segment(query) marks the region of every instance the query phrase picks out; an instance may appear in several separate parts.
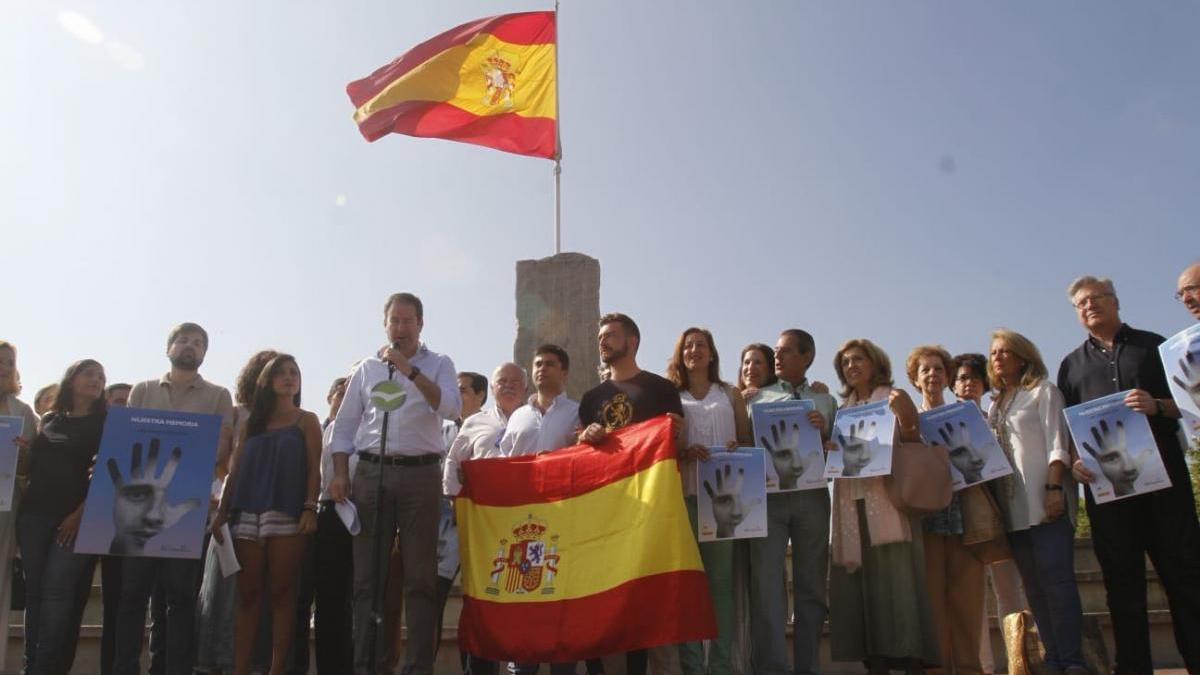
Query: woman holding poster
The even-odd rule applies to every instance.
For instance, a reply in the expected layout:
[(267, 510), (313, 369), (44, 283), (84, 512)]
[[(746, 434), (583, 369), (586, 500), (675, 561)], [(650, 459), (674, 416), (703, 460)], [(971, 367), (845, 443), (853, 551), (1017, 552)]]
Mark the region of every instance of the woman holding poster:
[[(941, 662), (945, 673), (977, 673), (981, 671), (980, 659), (981, 625), (984, 608), (984, 565), (963, 543), (964, 526), (959, 494), (955, 492), (950, 507), (922, 519), (926, 582), (941, 649)], [(906, 372), (911, 383), (922, 396), (920, 410), (924, 412), (946, 405), (944, 394), (949, 384), (949, 373), (953, 371), (953, 358), (943, 347), (926, 345), (914, 348), (906, 360)]]
[[(692, 327), (684, 331), (677, 341), (667, 369), (668, 378), (680, 392), (689, 445), (679, 451), (685, 496), (694, 534), (697, 530), (696, 462), (709, 460), (709, 447), (732, 448), (751, 445), (750, 425), (745, 403), (739, 391), (721, 380), (719, 373), (719, 357), (712, 335), (708, 330)], [(684, 675), (727, 675), (733, 672), (731, 660), (734, 630), (732, 574), (734, 541), (712, 541), (699, 543), (699, 549), (709, 583), (719, 634), (709, 649), (706, 668), (703, 644), (687, 643), (680, 646), (680, 662)]]
[(18, 523), (18, 539), (26, 576), (25, 647), (25, 669), (30, 674), (70, 672), (81, 618), (78, 611), (79, 589), (91, 579), (96, 556), (75, 553), (73, 549), (89, 487), (90, 472), (98, 452), (106, 414), (104, 369), (97, 361), (85, 359), (72, 364), (66, 371), (51, 409), (43, 418), (41, 428), (30, 448), (29, 486), (23, 498)]
[[(237, 445), (216, 518), (212, 522), (213, 537), (222, 542), (221, 527), (229, 522), (241, 571), (238, 577), (238, 601), (235, 642), (235, 674), (248, 675), (264, 591), (270, 599), (272, 622), (272, 656), (271, 675), (282, 675), (287, 664), (295, 619), (296, 583), (308, 535), (315, 531), (322, 432), (316, 414), (300, 409), (301, 375), (293, 356), (281, 353), (268, 362), (257, 379), (249, 419)], [(264, 570), (268, 588), (264, 589)]]
[[(26, 477), (29, 445), (36, 435), (38, 419), (31, 407), (17, 398), (20, 388), (15, 345), (0, 339), (0, 416), (21, 419), (21, 432), (16, 438), (0, 438), (0, 448), (10, 441), (17, 456), (12, 463), (15, 470), (13, 484), (6, 487), (11, 490), (10, 510), (0, 513), (0, 635), (8, 635), (8, 628), (11, 586), (12, 565), (16, 544), (16, 513)], [(5, 663), (7, 640), (1, 640), (0, 645), (0, 663)]]
[[(920, 521), (901, 513), (891, 502), (884, 476), (835, 480), (831, 546), (833, 563), (830, 573), (830, 594), (831, 650), (834, 661), (862, 661), (872, 674), (884, 674), (895, 668), (911, 673), (923, 673), (925, 665), (939, 662), (939, 650), (926, 588)], [(918, 413), (909, 395), (893, 387), (890, 362), (886, 354), (868, 339), (854, 339), (843, 344), (834, 357), (834, 368), (841, 384), (845, 407), (886, 400), (897, 419), (897, 441), (920, 441)]]
[(1071, 674), (1085, 672), (1081, 643), (1082, 608), (1074, 573), (1074, 514), (1076, 500), (1067, 496), (1076, 494), (1069, 473), (1068, 433), (1063, 416), (1063, 398), (1058, 389), (1047, 381), (1047, 371), (1039, 352), (1030, 340), (1015, 332), (1001, 329), (993, 332), (988, 364), (988, 376), (994, 388), (993, 403), (989, 411), (988, 421), (1015, 471), (1011, 476), (998, 479), (998, 501), (1009, 531), (1009, 541), (1046, 654), (1046, 667)]

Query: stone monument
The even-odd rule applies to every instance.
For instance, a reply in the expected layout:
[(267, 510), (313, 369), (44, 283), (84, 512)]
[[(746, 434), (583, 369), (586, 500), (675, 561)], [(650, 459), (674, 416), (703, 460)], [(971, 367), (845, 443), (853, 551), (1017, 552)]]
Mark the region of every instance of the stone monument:
[(516, 263), (516, 300), (517, 334), (514, 346), (514, 361), (526, 368), (531, 367), (533, 351), (541, 344), (552, 343), (563, 347), (570, 356), (570, 371), (566, 390), (569, 397), (578, 400), (586, 390), (599, 382), (596, 336), (598, 331), (600, 268), (598, 260), (580, 253), (560, 253), (553, 256), (536, 260), (521, 260)]

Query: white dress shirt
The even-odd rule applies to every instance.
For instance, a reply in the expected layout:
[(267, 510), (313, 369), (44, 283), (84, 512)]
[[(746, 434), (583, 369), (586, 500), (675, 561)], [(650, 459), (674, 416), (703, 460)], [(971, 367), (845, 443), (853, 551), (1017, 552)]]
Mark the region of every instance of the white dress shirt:
[(1055, 461), (1061, 461), (1068, 470), (1064, 472), (1064, 489), (1068, 496), (1073, 495), (1074, 485), (1069, 478), (1070, 456), (1068, 450), (1068, 433), (1063, 415), (1064, 399), (1057, 387), (1044, 380), (1030, 390), (1018, 388), (1004, 418), (1000, 422), (1005, 426), (1013, 454), (1015, 472), (1009, 506), (1013, 531), (1024, 530), (1041, 523), (1046, 517), (1044, 504), (1049, 465)]
[[(335, 474), (332, 457), (331, 444), (333, 429), (333, 423), (329, 422), (322, 431), (322, 449), (320, 470), (321, 480), (321, 486), (319, 501), (333, 500), (328, 490)], [(358, 460), (358, 456), (352, 454), (348, 459), (348, 477), (352, 484)]]
[[(415, 384), (398, 372), (392, 373), (391, 380), (404, 389), (405, 400), (399, 408), (390, 412), (386, 456), (414, 456), (445, 453), (441, 420), (456, 419), (462, 406), (454, 364), (449, 357), (434, 353), (421, 344), (410, 362), (427, 378), (435, 383), (441, 392), (438, 408), (433, 409)], [(384, 412), (371, 403), (372, 388), (389, 379), (388, 364), (375, 356), (361, 361), (352, 371), (343, 402), (333, 423), (331, 452), (349, 454), (359, 451), (378, 453)]]
[(461, 490), (462, 484), (461, 464), (467, 460), (503, 456), (500, 450), (500, 439), (504, 432), (508, 419), (498, 407), (493, 406), (476, 413), (467, 419), (452, 443), (446, 455), (443, 470), (443, 494), (447, 496), (457, 496)]
[(536, 394), (530, 397), (528, 403), (515, 411), (508, 422), (507, 429), (500, 442), (500, 449), (503, 456), (518, 456), (531, 455), (555, 450), (574, 445), (576, 441), (575, 433), (579, 423), (578, 415), (579, 403), (568, 398), (564, 392), (553, 399), (549, 408), (543, 413), (536, 405)]

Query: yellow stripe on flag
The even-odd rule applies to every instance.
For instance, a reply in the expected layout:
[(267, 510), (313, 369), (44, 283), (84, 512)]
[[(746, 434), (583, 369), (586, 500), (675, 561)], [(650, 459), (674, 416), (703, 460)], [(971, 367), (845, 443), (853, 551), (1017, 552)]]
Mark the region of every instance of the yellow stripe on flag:
[[(493, 602), (522, 603), (565, 600), (590, 596), (643, 576), (686, 570), (703, 571), (683, 500), (679, 473), (675, 460), (665, 460), (629, 477), (612, 482), (590, 492), (564, 500), (511, 507), (480, 506), (460, 496), (457, 501), (464, 594)], [(528, 533), (530, 523), (543, 528), (537, 540), (543, 542), (542, 555), (557, 555), (556, 572), (549, 582), (544, 578), (536, 591), (525, 593), (511, 589), (510, 576), (515, 571), (506, 561), (514, 559), (514, 544), (520, 551), (522, 525)]]
[(500, 40), (489, 34), (482, 34), (463, 45), (448, 48), (402, 76), (356, 110), (354, 118), (358, 124), (375, 113), (407, 101), (430, 101), (445, 102), (476, 115), (483, 116), (510, 113), (526, 117), (556, 118), (555, 44), (516, 45)]

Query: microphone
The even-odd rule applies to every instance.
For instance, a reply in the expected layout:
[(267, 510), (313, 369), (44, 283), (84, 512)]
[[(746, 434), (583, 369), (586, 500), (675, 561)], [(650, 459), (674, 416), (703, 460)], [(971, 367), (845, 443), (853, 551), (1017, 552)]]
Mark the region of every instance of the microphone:
[[(388, 360), (387, 363), (388, 368), (389, 380), (394, 374), (395, 370), (395, 366), (392, 361)], [(394, 342), (389, 346), (393, 349), (399, 351), (399, 342)]]

